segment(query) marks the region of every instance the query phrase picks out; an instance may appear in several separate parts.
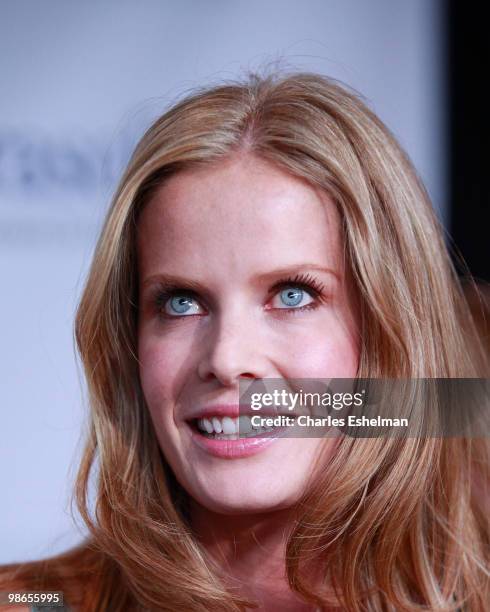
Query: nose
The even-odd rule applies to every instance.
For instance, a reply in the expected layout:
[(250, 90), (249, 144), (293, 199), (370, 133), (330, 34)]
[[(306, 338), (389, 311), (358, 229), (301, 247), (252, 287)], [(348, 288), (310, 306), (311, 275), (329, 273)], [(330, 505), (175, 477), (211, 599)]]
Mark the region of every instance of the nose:
[(261, 343), (258, 334), (254, 332), (255, 326), (242, 320), (226, 321), (222, 320), (216, 323), (215, 329), (210, 330), (209, 337), (204, 340), (205, 345), (198, 366), (198, 373), (200, 378), (205, 381), (216, 379), (226, 386), (232, 386), (237, 384), (240, 377), (254, 378), (265, 378), (267, 374), (267, 361), (264, 348)]

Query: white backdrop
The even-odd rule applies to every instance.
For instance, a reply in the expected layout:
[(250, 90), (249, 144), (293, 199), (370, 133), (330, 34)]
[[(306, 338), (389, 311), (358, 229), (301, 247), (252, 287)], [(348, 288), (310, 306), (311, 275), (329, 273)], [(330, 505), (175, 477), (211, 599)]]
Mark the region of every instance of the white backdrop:
[(77, 372), (72, 334), (74, 313), (97, 234), (116, 179), (138, 137), (151, 120), (192, 87), (233, 77), (281, 58), (288, 67), (319, 72), (338, 78), (361, 92), (375, 112), (391, 128), (413, 160), (443, 220), (447, 216), (445, 178), (445, 125), (443, 23), (440, 0), (248, 0), (244, 2), (227, 0), (133, 1), (78, 2), (74, 0), (20, 0), (0, 3), (0, 267), (2, 285), (0, 305), (1, 370), (0, 505), (0, 563), (37, 558), (63, 550), (83, 537), (70, 518), (68, 501), (80, 448), (81, 427), (85, 417), (82, 395), (84, 385)]

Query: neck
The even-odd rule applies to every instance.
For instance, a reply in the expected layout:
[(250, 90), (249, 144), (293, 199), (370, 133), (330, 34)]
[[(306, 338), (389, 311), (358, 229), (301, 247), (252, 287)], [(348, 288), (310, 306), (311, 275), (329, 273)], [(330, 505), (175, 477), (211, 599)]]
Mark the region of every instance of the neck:
[(304, 612), (315, 610), (312, 606), (304, 603), (289, 587), (286, 576), (285, 556), (288, 536), (293, 526), (293, 512), (289, 509), (279, 510), (266, 513), (230, 515), (217, 514), (192, 501), (190, 515), (193, 529), (208, 554), (223, 568), (225, 581), (239, 590), (242, 595), (258, 602), (260, 610), (278, 610)]

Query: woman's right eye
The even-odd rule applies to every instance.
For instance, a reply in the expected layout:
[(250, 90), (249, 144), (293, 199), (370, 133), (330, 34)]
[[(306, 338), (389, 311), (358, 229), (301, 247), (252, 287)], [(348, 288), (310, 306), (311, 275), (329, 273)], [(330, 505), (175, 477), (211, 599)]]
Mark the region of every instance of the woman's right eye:
[(202, 313), (202, 308), (195, 298), (190, 295), (183, 293), (176, 293), (172, 295), (160, 296), (159, 300), (160, 307), (160, 311), (163, 311), (165, 315), (178, 317), (179, 316), (188, 316)]
[(152, 300), (154, 304), (155, 310), (158, 315), (165, 318), (177, 318), (202, 314), (206, 311), (201, 305), (197, 297), (193, 292), (174, 287), (162, 287), (157, 289)]

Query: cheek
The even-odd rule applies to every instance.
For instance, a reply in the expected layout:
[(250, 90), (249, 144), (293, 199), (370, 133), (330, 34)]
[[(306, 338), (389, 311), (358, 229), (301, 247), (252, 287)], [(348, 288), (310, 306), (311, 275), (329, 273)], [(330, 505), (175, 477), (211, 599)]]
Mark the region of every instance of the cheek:
[(328, 317), (316, 322), (316, 325), (298, 331), (294, 336), (289, 338), (289, 350), (284, 353), (283, 367), (291, 378), (353, 378), (357, 375), (359, 360), (359, 346), (353, 328), (339, 322), (332, 317)]
[(158, 341), (153, 337), (140, 336), (138, 345), (139, 373), (143, 393), (151, 420), (160, 446), (169, 462), (172, 463), (172, 458), (175, 454), (176, 431), (173, 408), (175, 404), (174, 391), (179, 370), (168, 343)]
[(182, 343), (173, 343), (167, 340), (163, 341), (156, 336), (140, 334), (138, 341), (139, 374), (144, 395), (153, 419), (157, 418), (161, 419), (166, 414), (171, 414), (173, 410), (164, 410), (173, 402), (175, 389), (182, 374), (182, 367), (185, 362), (185, 356), (182, 350)]
[(307, 367), (311, 377), (346, 378), (355, 377), (357, 373), (359, 358), (358, 350), (354, 343), (353, 339), (341, 334), (332, 334), (324, 336), (324, 340), (312, 339), (309, 350), (305, 352), (305, 366)]

